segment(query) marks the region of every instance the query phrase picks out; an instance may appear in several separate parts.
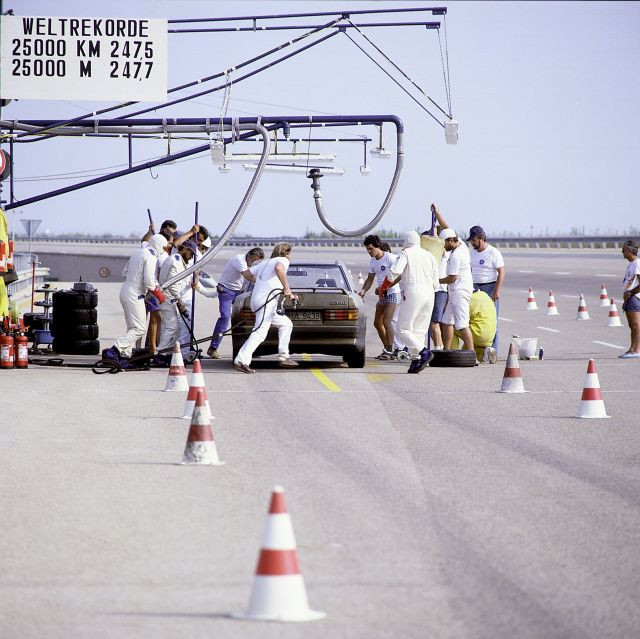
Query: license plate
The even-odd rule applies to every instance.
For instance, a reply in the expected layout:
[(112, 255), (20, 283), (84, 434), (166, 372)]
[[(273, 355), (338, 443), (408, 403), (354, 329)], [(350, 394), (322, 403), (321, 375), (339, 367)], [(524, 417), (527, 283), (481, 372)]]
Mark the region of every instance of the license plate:
[(287, 314), (292, 321), (321, 321), (321, 311), (294, 311)]

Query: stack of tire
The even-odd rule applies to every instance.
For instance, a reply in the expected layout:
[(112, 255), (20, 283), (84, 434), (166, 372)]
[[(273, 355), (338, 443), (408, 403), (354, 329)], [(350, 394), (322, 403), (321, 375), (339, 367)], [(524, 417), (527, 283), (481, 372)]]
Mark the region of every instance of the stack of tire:
[(53, 314), (51, 326), (51, 331), (53, 338), (53, 350), (60, 354), (95, 355), (100, 352), (99, 331), (97, 323), (97, 312), (98, 296), (97, 291), (77, 290), (63, 290), (53, 293)]

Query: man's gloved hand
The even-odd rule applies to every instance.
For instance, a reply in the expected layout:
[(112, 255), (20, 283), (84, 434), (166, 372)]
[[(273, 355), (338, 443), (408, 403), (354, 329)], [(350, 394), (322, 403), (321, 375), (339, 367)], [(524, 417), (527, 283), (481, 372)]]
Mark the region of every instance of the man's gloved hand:
[(382, 300), (386, 291), (392, 286), (392, 282), (385, 278), (381, 285), (379, 287), (379, 296), (380, 300)]
[(161, 305), (166, 299), (166, 296), (159, 286), (151, 292), (152, 294), (158, 301)]

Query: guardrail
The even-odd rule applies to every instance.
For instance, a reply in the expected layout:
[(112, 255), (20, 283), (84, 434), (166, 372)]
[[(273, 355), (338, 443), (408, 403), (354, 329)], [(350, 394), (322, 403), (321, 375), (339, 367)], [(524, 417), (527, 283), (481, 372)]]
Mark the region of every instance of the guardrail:
[[(490, 244), (499, 248), (545, 248), (556, 249), (561, 248), (578, 249), (590, 248), (595, 249), (618, 248), (630, 237), (626, 236), (610, 236), (596, 237), (566, 236), (564, 237), (489, 237)], [(316, 247), (362, 247), (362, 238), (303, 238), (285, 237), (275, 238), (255, 237), (253, 238), (232, 238), (226, 243), (230, 246), (272, 246), (279, 242), (285, 241), (297, 246)], [(140, 240), (136, 238), (112, 238), (78, 237), (39, 237), (31, 239), (33, 243), (65, 243), (138, 245)], [(400, 247), (402, 243), (402, 238), (381, 238), (393, 247)], [(27, 238), (16, 237), (16, 241), (27, 241)], [(212, 238), (214, 244), (217, 238)]]

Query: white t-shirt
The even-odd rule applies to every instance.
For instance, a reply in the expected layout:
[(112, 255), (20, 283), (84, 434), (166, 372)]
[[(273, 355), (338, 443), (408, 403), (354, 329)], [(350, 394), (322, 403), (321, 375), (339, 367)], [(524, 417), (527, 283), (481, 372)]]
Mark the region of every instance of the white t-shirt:
[[(380, 259), (371, 258), (369, 268), (369, 274), (375, 274), (378, 286), (382, 284), (388, 275), (392, 279), (391, 268), (395, 263), (398, 257), (393, 254), (385, 251)], [(400, 294), (400, 288), (397, 284), (387, 289), (387, 293), (393, 293)]]
[[(628, 266), (624, 277), (623, 284), (624, 293), (625, 292), (634, 288), (638, 285), (639, 281), (635, 278), (640, 278), (640, 259), (636, 257), (636, 259), (630, 262)], [(640, 299), (640, 293), (637, 293), (634, 295)]]
[(449, 293), (466, 293), (470, 296), (473, 290), (473, 282), (471, 274), (470, 259), (470, 255), (467, 245), (461, 241), (455, 249), (451, 250), (446, 272), (447, 276), (452, 275), (457, 275), (456, 280), (448, 285)]
[(497, 269), (504, 266), (504, 261), (501, 252), (496, 248), (488, 244), (485, 249), (480, 252), (473, 248), (470, 252), (473, 283), (479, 284), (493, 282), (497, 281)]
[[(450, 251), (445, 251), (442, 256), (439, 263), (439, 278), (445, 278), (447, 275), (447, 268), (449, 260), (451, 253)], [(448, 285), (446, 284), (437, 283), (435, 290), (435, 292), (446, 292), (448, 289)]]
[[(256, 277), (251, 299), (251, 309), (254, 311), (264, 304), (273, 289), (282, 289), (282, 284), (276, 273), (275, 268), (278, 263), (281, 263), (284, 267), (286, 273), (290, 263), (288, 258), (284, 257), (277, 257), (266, 260), (254, 265), (250, 269), (251, 273)], [(270, 304), (277, 304), (278, 294), (272, 292), (272, 299)]]
[(219, 284), (230, 290), (238, 291), (241, 290), (244, 284), (245, 280), (241, 273), (248, 268), (245, 256), (244, 254), (238, 254), (230, 259), (226, 264), (219, 278)]

